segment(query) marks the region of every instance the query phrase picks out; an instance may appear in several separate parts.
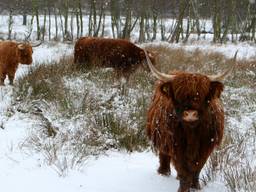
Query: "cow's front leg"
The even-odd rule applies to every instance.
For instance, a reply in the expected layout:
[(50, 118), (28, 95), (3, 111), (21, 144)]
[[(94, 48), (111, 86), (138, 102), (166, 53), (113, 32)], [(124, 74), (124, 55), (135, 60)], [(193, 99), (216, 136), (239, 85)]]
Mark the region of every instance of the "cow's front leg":
[(198, 171), (193, 174), (192, 185), (191, 187), (194, 189), (201, 189), (201, 187), (199, 181), (199, 177), (200, 171)]
[(158, 173), (166, 176), (170, 175), (171, 172), (170, 167), (170, 161), (171, 157), (170, 156), (160, 152), (159, 155), (159, 161), (160, 165), (158, 169)]

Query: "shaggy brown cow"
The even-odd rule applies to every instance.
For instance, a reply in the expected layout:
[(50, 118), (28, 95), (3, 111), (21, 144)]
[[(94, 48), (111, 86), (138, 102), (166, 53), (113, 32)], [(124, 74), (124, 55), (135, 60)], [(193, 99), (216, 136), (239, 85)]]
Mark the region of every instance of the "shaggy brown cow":
[[(164, 74), (158, 71), (151, 63), (147, 56), (148, 64), (153, 74), (159, 79), (151, 106), (148, 112), (147, 121), (147, 134), (159, 155), (160, 166), (157, 171), (161, 174), (166, 175), (170, 175), (170, 161), (173, 164), (177, 172), (177, 177), (180, 181), (179, 192), (189, 192), (191, 188), (199, 189), (199, 174), (205, 163), (216, 145), (219, 145), (222, 139), (224, 126), (224, 113), (220, 98), (221, 93), (223, 90), (223, 85), (220, 81), (232, 70), (230, 69), (220, 75), (212, 76), (208, 76), (200, 74), (183, 72), (176, 72), (169, 74)], [(237, 54), (236, 52), (234, 59), (235, 60)]]
[(29, 66), (32, 62), (32, 55), (33, 51), (32, 50), (32, 46), (28, 43), (20, 43), (9, 41), (2, 41), (4, 42), (0, 42), (0, 85), (4, 85), (4, 81), (7, 75), (9, 79), (10, 84), (12, 85), (18, 65), (19, 63), (24, 64), (28, 64)]
[[(125, 77), (127, 81), (131, 73), (133, 73), (139, 66), (143, 66), (146, 60), (145, 55), (143, 50), (132, 43), (126, 40), (118, 39), (98, 38), (90, 37), (82, 37), (76, 42), (74, 50), (74, 63), (82, 64), (82, 67), (84, 63), (87, 66), (91, 64), (98, 66), (98, 67), (113, 68), (116, 73), (117, 77)], [(155, 65), (155, 60), (153, 54), (150, 52), (148, 52), (151, 62)]]

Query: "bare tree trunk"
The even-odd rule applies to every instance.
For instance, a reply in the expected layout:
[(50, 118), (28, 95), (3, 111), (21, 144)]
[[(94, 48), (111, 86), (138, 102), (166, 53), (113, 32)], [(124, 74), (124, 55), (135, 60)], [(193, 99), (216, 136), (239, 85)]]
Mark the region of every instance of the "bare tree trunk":
[(215, 43), (220, 41), (221, 35), (221, 14), (220, 10), (221, 12), (220, 0), (214, 0), (213, 11), (213, 27), (214, 33), (213, 42), (215, 42)]
[(64, 29), (63, 20), (60, 8), (59, 11), (59, 13), (60, 23), (62, 35), (63, 41), (65, 41), (65, 33)]
[(82, 9), (81, 0), (78, 0), (78, 7), (79, 11), (80, 23), (80, 36), (83, 36), (83, 16)]
[(183, 20), (185, 13), (186, 10), (188, 6), (189, 2), (184, 1), (186, 0), (180, 0), (182, 1), (178, 1), (180, 2), (179, 13), (176, 23), (174, 32), (173, 33), (170, 40), (171, 43), (175, 42), (178, 43), (180, 39), (180, 37), (181, 35), (183, 39)]
[(188, 5), (188, 11), (187, 24), (186, 35), (184, 40), (183, 41), (185, 44), (187, 42), (190, 35), (190, 31), (191, 17), (191, 5), (190, 7), (191, 4), (189, 0)]
[(23, 20), (22, 25), (26, 26), (27, 24), (27, 15), (24, 11), (23, 16)]
[(95, 3), (97, 3), (93, 0), (91, 0), (90, 3), (90, 11), (89, 15), (88, 30), (88, 35), (91, 36), (92, 36), (93, 32), (93, 31), (94, 26), (93, 28), (94, 20), (93, 22), (94, 17), (94, 13), (96, 12), (95, 8), (96, 10), (95, 5), (96, 7)]
[(150, 20), (152, 19), (148, 16), (150, 15), (147, 15), (145, 19), (145, 26), (146, 40), (148, 41), (152, 41), (151, 30), (151, 24), (152, 24)]
[(39, 9), (38, 0), (32, 0), (32, 5), (34, 14), (36, 18), (37, 33), (37, 38), (35, 39), (40, 40), (41, 33), (40, 28), (39, 13)]
[(145, 13), (144, 10), (141, 14), (140, 19), (140, 25), (139, 36), (139, 40), (138, 40), (141, 44), (141, 42), (145, 42)]
[(126, 0), (125, 2), (126, 12), (125, 21), (125, 25), (123, 29), (122, 36), (123, 39), (128, 39), (129, 41), (130, 37), (130, 33), (131, 19), (131, 2), (130, 4), (129, 0)]
[(166, 32), (165, 23), (163, 20), (163, 18), (161, 18), (160, 22), (161, 36), (161, 40), (164, 41), (166, 40), (166, 35), (165, 37)]
[(125, 22), (125, 23), (124, 27), (122, 31), (122, 38), (125, 39), (129, 40), (130, 38), (131, 33), (135, 26), (139, 18), (136, 18), (134, 22), (132, 24), (132, 20), (131, 5), (131, 1), (127, 0), (125, 2), (126, 11)]
[(105, 14), (104, 12), (103, 18), (102, 29), (101, 33), (101, 37), (103, 37), (105, 32)]
[(51, 39), (51, 10), (48, 4), (48, 32), (49, 42)]
[(102, 26), (102, 22), (105, 18), (105, 4), (103, 0), (99, 5), (100, 6), (98, 12), (97, 11), (96, 3), (98, 3), (94, 0), (91, 0), (90, 3), (90, 7), (89, 22), (88, 26), (89, 30), (89, 36), (93, 36), (95, 37), (99, 36), (99, 33)]
[(45, 38), (46, 26), (46, 21), (47, 15), (46, 17), (47, 13), (46, 9), (44, 9), (44, 17), (42, 29), (41, 28), (42, 34), (42, 40), (43, 42)]
[(74, 13), (71, 14), (70, 25), (70, 39), (69, 40), (73, 41), (74, 39), (74, 23), (73, 25), (74, 17)]
[(235, 38), (234, 34), (237, 34), (237, 27), (236, 23), (237, 25), (236, 18), (236, 14), (235, 16), (236, 10), (236, 1), (234, 0), (230, 0), (232, 1), (231, 4), (231, 22), (230, 20), (231, 24), (231, 41), (234, 42), (235, 42)]
[(94, 29), (93, 36), (96, 37), (98, 36), (100, 28), (102, 23), (103, 17), (105, 17), (104, 8), (104, 3), (102, 3), (101, 6), (100, 10), (98, 23), (97, 24), (97, 19), (96, 15), (98, 14), (95, 14), (94, 19), (95, 19), (94, 22)]
[(250, 41), (254, 41), (254, 42), (256, 41), (255, 34), (256, 28), (255, 30), (256, 26), (256, 3), (250, 3), (249, 8), (250, 12), (248, 13), (249, 15), (250, 21), (248, 29), (249, 33), (251, 34)]
[(11, 40), (12, 39), (11, 34), (12, 36), (13, 22), (13, 9), (11, 8), (10, 7), (9, 12), (8, 27), (8, 40)]
[(57, 9), (55, 5), (54, 7), (54, 11), (55, 25), (55, 35), (54, 39), (57, 40), (58, 38), (58, 20)]
[(110, 3), (111, 19), (111, 24), (112, 34), (113, 38), (120, 37), (121, 37), (120, 28), (120, 24), (119, 26), (120, 20), (120, 9), (119, 5), (121, 5), (115, 0), (111, 0)]
[(70, 39), (69, 38), (68, 25), (69, 11), (69, 0), (65, 0), (64, 5), (64, 9), (63, 14), (64, 12), (64, 40)]
[(76, 12), (76, 22), (77, 32), (75, 33), (77, 33), (76, 37), (79, 38), (80, 36), (80, 26), (79, 15), (77, 11)]
[(153, 13), (153, 35), (151, 40), (154, 41), (156, 39), (157, 33), (157, 25), (158, 17), (157, 13)]
[(25, 41), (29, 41), (31, 35), (33, 30), (34, 16), (33, 14), (32, 14), (29, 26), (29, 30), (28, 33), (25, 38)]
[(77, 28), (76, 33), (76, 38), (79, 38), (80, 36), (80, 27), (79, 12), (79, 0), (77, 0), (77, 7), (75, 9), (76, 23), (76, 30)]
[(199, 10), (198, 6), (199, 4), (198, 0), (190, 0), (191, 4), (195, 19), (197, 32), (198, 38), (199, 41), (201, 33), (200, 24), (200, 18), (198, 8)]

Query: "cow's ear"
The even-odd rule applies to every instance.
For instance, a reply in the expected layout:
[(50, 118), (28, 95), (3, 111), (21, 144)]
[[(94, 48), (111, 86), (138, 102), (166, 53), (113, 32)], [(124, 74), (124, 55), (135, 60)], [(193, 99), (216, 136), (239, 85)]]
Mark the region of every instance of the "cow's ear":
[(167, 83), (163, 83), (160, 87), (160, 90), (162, 94), (168, 97), (172, 97), (173, 96), (172, 83), (170, 82), (165, 82)]
[(19, 50), (24, 50), (25, 49), (25, 45), (23, 44), (19, 44), (18, 47)]
[(211, 82), (210, 86), (209, 95), (209, 99), (218, 98), (220, 98), (222, 92), (224, 88), (224, 87), (223, 83), (215, 81), (213, 82)]

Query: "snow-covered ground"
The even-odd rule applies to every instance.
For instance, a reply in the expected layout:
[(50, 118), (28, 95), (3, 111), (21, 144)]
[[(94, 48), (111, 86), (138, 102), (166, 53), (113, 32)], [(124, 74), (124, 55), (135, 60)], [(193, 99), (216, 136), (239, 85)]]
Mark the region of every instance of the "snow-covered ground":
[[(11, 99), (12, 95), (11, 91), (13, 88), (9, 86), (0, 88), (0, 92), (1, 98), (0, 102), (2, 115), (0, 117), (0, 121), (4, 125), (4, 129), (0, 129), (0, 165), (1, 167), (0, 180), (4, 181), (1, 188), (9, 192), (19, 192), (24, 191), (28, 192), (37, 191), (60, 191), (64, 192), (77, 191), (99, 192), (104, 191), (114, 192), (137, 191), (146, 191), (150, 192), (159, 191), (163, 192), (172, 191), (176, 191), (179, 182), (175, 179), (175, 172), (169, 177), (165, 177), (159, 176), (156, 172), (158, 161), (157, 157), (149, 151), (145, 152), (128, 154), (123, 152), (110, 152), (96, 159), (93, 157), (88, 159), (87, 163), (80, 170), (72, 170), (64, 177), (59, 176), (53, 166), (49, 166), (42, 161), (43, 157), (39, 155), (34, 155), (24, 153), (20, 148), (24, 140), (29, 133), (33, 126), (33, 121), (24, 118), (20, 113), (7, 119), (6, 114), (11, 107), (13, 101)], [(72, 51), (72, 46), (63, 44), (58, 44), (53, 46), (45, 45), (34, 50), (34, 61), (37, 65), (44, 61), (53, 60), (58, 60), (64, 54), (70, 54)], [(247, 57), (254, 57), (256, 48), (252, 46), (248, 49), (248, 45), (241, 44), (236, 46), (232, 45), (228, 46), (211, 45), (204, 47), (197, 44), (184, 46), (190, 49), (201, 48), (206, 51), (218, 51), (218, 49), (225, 50), (223, 53), (227, 53), (227, 56), (232, 56), (234, 52), (238, 49), (240, 50), (239, 55), (240, 58)], [(210, 183), (202, 191), (225, 191), (225, 186), (221, 183)], [(21, 75), (25, 75), (28, 68), (33, 66), (21, 66), (18, 71), (17, 78)], [(173, 47), (185, 47), (181, 45), (171, 45), (164, 43), (165, 45)]]
[[(176, 174), (173, 169), (171, 177), (164, 177), (157, 174), (156, 170), (158, 166), (158, 158), (150, 151), (132, 153), (128, 154), (124, 152), (108, 151), (105, 155), (101, 155), (97, 158), (93, 157), (89, 157), (85, 164), (78, 169), (72, 169), (62, 176), (58, 172), (59, 170), (52, 165), (50, 167), (44, 160), (44, 156), (41, 154), (30, 153), (21, 149), (25, 139), (31, 132), (34, 126), (34, 121), (21, 113), (17, 112), (12, 115), (13, 106), (19, 101), (13, 100), (12, 96), (14, 87), (8, 86), (0, 87), (0, 129), (0, 147), (0, 169), (1, 191), (12, 192), (35, 192), (54, 192), (58, 191), (67, 192), (123, 192), (129, 191), (138, 192), (144, 191), (151, 192), (159, 191), (164, 192), (176, 191), (178, 187), (178, 182), (175, 178)], [(201, 41), (188, 44), (172, 44), (156, 42), (151, 45), (162, 45), (173, 48), (184, 48), (189, 51), (197, 49), (205, 51), (222, 53), (228, 57), (233, 57), (234, 53), (239, 49), (238, 59), (244, 58), (249, 59), (255, 57), (256, 49), (255, 45), (244, 43), (220, 45), (214, 45), (207, 41)], [(73, 44), (46, 44), (34, 49), (33, 59), (34, 63), (30, 66), (19, 66), (17, 73), (16, 79), (26, 74), (30, 67), (34, 67), (48, 61), (57, 61), (64, 55), (68, 55), (72, 54), (73, 48)], [(207, 192), (226, 192), (227, 190), (223, 183), (211, 182), (201, 190)], [(21, 31), (26, 29), (16, 27)], [(249, 120), (255, 120), (255, 115)]]

